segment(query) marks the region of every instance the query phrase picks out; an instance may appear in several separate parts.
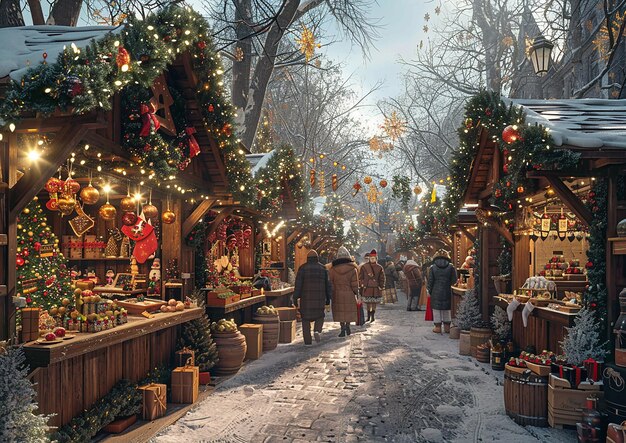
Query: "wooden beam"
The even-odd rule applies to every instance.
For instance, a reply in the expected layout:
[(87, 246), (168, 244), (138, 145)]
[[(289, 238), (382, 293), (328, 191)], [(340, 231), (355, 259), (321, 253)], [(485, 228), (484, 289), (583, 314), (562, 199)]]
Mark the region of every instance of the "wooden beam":
[(581, 201), (559, 177), (554, 176), (546, 176), (546, 178), (558, 196), (580, 220), (588, 226), (591, 226), (593, 219), (592, 214)]
[(460, 229), (473, 244), (476, 240), (476, 236), (471, 233), (466, 227), (462, 226), (460, 226)]
[(195, 226), (199, 221), (208, 211), (213, 205), (216, 201), (216, 199), (203, 199), (199, 204), (194, 210), (191, 214), (184, 222), (182, 226), (182, 230), (181, 234), (183, 239), (187, 237)]
[(14, 219), (38, 193), (42, 188), (47, 180), (54, 175), (60, 165), (64, 163), (73, 149), (81, 142), (84, 136), (88, 131), (87, 127), (81, 124), (75, 124), (73, 118), (69, 118), (60, 132), (56, 134), (44, 158), (40, 159), (39, 164), (32, 167), (25, 174), (15, 185), (10, 192), (10, 219)]
[(26, 118), (19, 121), (16, 125), (14, 133), (34, 133), (59, 132), (67, 126), (68, 121), (71, 121), (73, 125), (82, 125), (89, 129), (99, 129), (106, 128), (107, 124), (101, 115), (96, 115), (89, 115), (66, 117), (32, 118)]
[[(469, 178), (467, 187), (463, 196), (462, 203), (474, 203), (468, 200), (468, 195), (472, 186), (472, 183), (475, 181), (480, 169), (480, 162), (486, 147), (489, 142), (488, 137), (488, 132), (486, 128), (482, 128), (479, 137), (479, 148), (477, 153), (473, 160), (471, 167), (470, 177)], [(499, 149), (496, 146), (495, 149)]]
[(295, 231), (291, 233), (287, 239), (287, 244), (289, 244), (293, 241), (295, 240), (299, 240), (304, 234), (304, 232), (298, 229), (295, 230)]

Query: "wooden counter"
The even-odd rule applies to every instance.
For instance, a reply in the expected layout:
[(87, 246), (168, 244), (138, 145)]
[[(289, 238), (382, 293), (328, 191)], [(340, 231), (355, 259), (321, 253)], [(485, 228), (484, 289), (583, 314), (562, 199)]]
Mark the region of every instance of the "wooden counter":
[(137, 381), (145, 377), (150, 370), (162, 364), (172, 364), (180, 324), (201, 317), (203, 308), (192, 308), (180, 312), (155, 314), (153, 320), (129, 315), (127, 323), (106, 331), (95, 333), (80, 333), (73, 339), (56, 344), (46, 345), (38, 345), (32, 342), (23, 346), (30, 367), (35, 369), (31, 377), (35, 385), (40, 414), (56, 414), (48, 423), (53, 426), (60, 426), (67, 423), (108, 393), (119, 380), (125, 379)]
[(265, 291), (265, 295), (267, 299), (267, 303), (272, 305), (275, 307), (289, 307), (293, 306), (293, 301), (292, 296), (294, 292), (295, 287), (289, 287), (284, 289), (269, 291)]
[(266, 304), (266, 299), (265, 295), (259, 295), (244, 299), (234, 303), (228, 304), (222, 307), (207, 306), (206, 309), (207, 314), (212, 321), (217, 321), (223, 318), (229, 319), (232, 318), (238, 325), (251, 322), (254, 311), (259, 307)]
[[(573, 326), (577, 313), (560, 312), (546, 307), (535, 307), (528, 319), (528, 327), (523, 327), (522, 312), (525, 304), (520, 304), (514, 313), (512, 325), (513, 342), (523, 350), (528, 346), (534, 346), (538, 354), (544, 350), (549, 350), (557, 353), (561, 353), (561, 343), (566, 333), (566, 328)], [(494, 304), (506, 309), (508, 306), (508, 301), (499, 297), (494, 297)]]

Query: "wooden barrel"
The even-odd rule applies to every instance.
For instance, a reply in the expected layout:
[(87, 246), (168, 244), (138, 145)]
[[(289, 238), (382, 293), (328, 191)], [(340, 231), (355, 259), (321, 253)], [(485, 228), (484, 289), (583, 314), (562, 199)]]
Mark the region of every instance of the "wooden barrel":
[(263, 315), (255, 314), (253, 317), (253, 322), (257, 324), (263, 324), (263, 351), (265, 352), (270, 351), (276, 348), (279, 342), (280, 322), (278, 315)]
[(494, 351), (492, 348), (491, 353), (491, 365), (493, 370), (502, 371), (504, 370), (506, 361), (506, 353), (504, 350), (500, 351)]
[(539, 376), (533, 373), (529, 370), (520, 371), (506, 365), (504, 377), (504, 401), (506, 414), (518, 424), (524, 426), (528, 425), (542, 427), (548, 427), (548, 408), (547, 404), (548, 382), (548, 378)]
[(472, 357), (476, 358), (477, 346), (488, 342), (491, 338), (492, 332), (489, 328), (476, 327), (472, 327), (470, 331), (470, 349)]
[(460, 337), (460, 328), (459, 328), (456, 326), (451, 326), (449, 336), (450, 339), (459, 339)]
[(477, 347), (476, 354), (476, 358), (478, 362), (485, 363), (490, 363), (490, 346), (485, 346), (481, 345)]
[(247, 349), (245, 337), (238, 331), (231, 333), (219, 333), (213, 332), (212, 336), (217, 348), (219, 360), (213, 368), (213, 372), (217, 375), (228, 375), (237, 373), (241, 367), (244, 360)]
[(468, 331), (462, 331), (461, 330), (459, 340), (460, 338), (459, 345), (459, 354), (462, 355), (470, 355), (470, 332)]

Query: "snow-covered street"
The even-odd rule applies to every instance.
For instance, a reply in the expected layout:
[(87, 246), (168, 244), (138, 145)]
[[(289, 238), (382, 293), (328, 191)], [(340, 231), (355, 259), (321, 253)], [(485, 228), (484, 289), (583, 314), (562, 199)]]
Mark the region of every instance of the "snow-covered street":
[(326, 323), (321, 344), (304, 347), (300, 333), (291, 345), (280, 345), (278, 349), (247, 365), (234, 377), (220, 384), (213, 395), (156, 438), (155, 442), (291, 442), (322, 441), (335, 442), (380, 441), (410, 442), (419, 441), (453, 441), (560, 442), (575, 441), (575, 433), (571, 431), (520, 427), (505, 415), (503, 402), (502, 373), (491, 370), (490, 366), (458, 354), (458, 341), (431, 332), (431, 324), (424, 321), (424, 312), (406, 312), (402, 295), (400, 304), (380, 306), (374, 324), (359, 328), (353, 327), (353, 334), (345, 339), (337, 337), (339, 324)]

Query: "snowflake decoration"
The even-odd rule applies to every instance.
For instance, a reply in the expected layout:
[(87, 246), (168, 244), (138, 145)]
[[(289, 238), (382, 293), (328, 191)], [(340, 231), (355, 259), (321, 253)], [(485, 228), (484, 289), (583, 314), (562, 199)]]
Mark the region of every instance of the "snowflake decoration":
[(370, 226), (374, 224), (375, 223), (375, 219), (373, 215), (371, 214), (367, 214), (364, 219), (363, 221), (363, 225), (366, 226)]
[(513, 37), (509, 36), (505, 36), (502, 40), (502, 44), (507, 47), (509, 47), (513, 46), (514, 42)]
[(385, 117), (384, 123), (381, 127), (388, 137), (393, 141), (399, 139), (406, 131), (406, 123), (400, 119), (395, 111), (393, 111), (390, 117)]
[(436, 15), (440, 15), (441, 11), (441, 7), (439, 6), (438, 5), (435, 9), (435, 13)]
[(296, 43), (300, 46), (300, 51), (304, 55), (307, 62), (311, 60), (314, 55), (316, 48), (321, 48), (320, 44), (316, 42), (315, 35), (310, 29), (303, 25), (301, 34), (300, 38), (296, 39)]
[(430, 14), (428, 13), (426, 13), (424, 17), (424, 19), (427, 23), (430, 19)]

